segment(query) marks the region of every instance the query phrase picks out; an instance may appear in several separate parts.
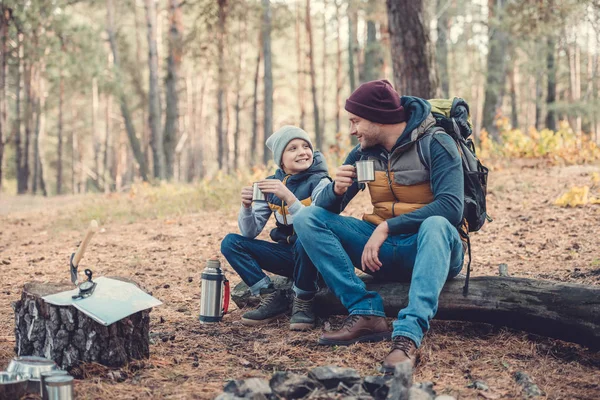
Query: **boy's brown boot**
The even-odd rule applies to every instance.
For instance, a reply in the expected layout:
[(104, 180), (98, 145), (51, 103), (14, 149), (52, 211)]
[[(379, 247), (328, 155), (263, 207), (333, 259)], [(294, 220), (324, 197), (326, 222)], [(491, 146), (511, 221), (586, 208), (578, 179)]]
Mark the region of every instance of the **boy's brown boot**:
[(393, 374), (394, 372), (395, 366), (403, 362), (409, 361), (414, 369), (418, 359), (418, 350), (414, 342), (410, 339), (404, 336), (397, 336), (392, 339), (392, 348), (390, 352), (384, 360), (380, 369), (384, 374)]

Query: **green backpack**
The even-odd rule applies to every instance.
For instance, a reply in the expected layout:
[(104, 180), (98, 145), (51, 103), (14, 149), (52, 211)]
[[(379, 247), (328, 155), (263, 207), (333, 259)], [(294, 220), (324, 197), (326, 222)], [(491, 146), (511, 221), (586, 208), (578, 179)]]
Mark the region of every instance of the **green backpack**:
[(456, 97), (451, 99), (434, 99), (428, 100), (432, 107), (431, 112), (436, 121), (436, 125), (441, 128), (455, 140), (462, 159), (464, 178), (464, 200), (463, 219), (466, 223), (466, 229), (458, 229), (467, 242), (469, 260), (467, 268), (467, 275), (463, 294), (467, 296), (471, 259), (471, 250), (468, 232), (479, 231), (486, 221), (492, 221), (486, 211), (486, 202), (488, 170), (477, 157), (474, 144), (471, 138), (473, 128), (470, 117), (468, 104), (461, 98)]

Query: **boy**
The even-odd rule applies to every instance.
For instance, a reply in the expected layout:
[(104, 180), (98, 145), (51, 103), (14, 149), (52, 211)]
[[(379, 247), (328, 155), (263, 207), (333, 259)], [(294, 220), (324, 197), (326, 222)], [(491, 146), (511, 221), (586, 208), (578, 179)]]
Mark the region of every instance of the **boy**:
[[(307, 133), (300, 128), (288, 125), (281, 128), (267, 139), (266, 145), (273, 153), (274, 161), (279, 168), (275, 174), (259, 182), (258, 186), (265, 195), (265, 202), (252, 202), (252, 187), (243, 187), (241, 194), (242, 202), (238, 222), (242, 235), (228, 234), (221, 243), (221, 251), (229, 263), (249, 287), (252, 295), (260, 295), (261, 303), (257, 309), (245, 313), (242, 317), (242, 323), (249, 325), (264, 325), (286, 313), (289, 308), (289, 302), (285, 293), (281, 290), (276, 290), (270, 279), (262, 270), (294, 279), (293, 290), (295, 294), (290, 325), (290, 330), (306, 330), (315, 327), (315, 317), (312, 305), (317, 288), (316, 284), (317, 272), (294, 231), (293, 224), (294, 216), (303, 208), (312, 204), (322, 190), (331, 180), (328, 175), (326, 163), (321, 153), (313, 151), (313, 146)], [(276, 214), (276, 227), (270, 233), (270, 237), (276, 243), (254, 239), (263, 229), (272, 213)]]

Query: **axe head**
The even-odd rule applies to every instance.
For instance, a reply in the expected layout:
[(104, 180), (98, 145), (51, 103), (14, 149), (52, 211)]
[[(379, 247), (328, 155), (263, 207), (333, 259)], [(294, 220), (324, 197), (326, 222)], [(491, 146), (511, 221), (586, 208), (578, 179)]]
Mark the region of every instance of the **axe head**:
[(71, 256), (70, 261), (70, 273), (71, 281), (74, 285), (78, 285), (78, 266), (75, 266), (73, 263), (73, 259), (75, 255), (75, 253), (74, 252)]

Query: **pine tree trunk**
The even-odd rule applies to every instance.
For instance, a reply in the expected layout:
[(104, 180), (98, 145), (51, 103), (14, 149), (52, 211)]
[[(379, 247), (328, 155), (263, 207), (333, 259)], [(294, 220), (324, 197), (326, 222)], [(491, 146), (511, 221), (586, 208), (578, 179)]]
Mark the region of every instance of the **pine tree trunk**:
[(450, 21), (448, 9), (450, 1), (446, 0), (437, 0), (437, 9), (439, 16), (437, 22), (436, 60), (437, 66), (439, 73), (441, 91), (441, 95), (445, 98), (449, 96), (450, 89), (449, 84), (448, 61), (448, 34), (450, 27)]
[(22, 191), (18, 192), (24, 194), (29, 190), (30, 166), (30, 159), (29, 155), (30, 151), (31, 133), (31, 126), (33, 115), (33, 101), (32, 97), (33, 95), (31, 85), (33, 70), (33, 66), (27, 62), (25, 62), (24, 71), (24, 90), (26, 98), (25, 103), (25, 140), (23, 152), (24, 156), (23, 155), (22, 185)]
[(109, 150), (111, 146), (111, 127), (112, 101), (112, 97), (107, 92), (106, 97), (105, 120), (105, 129), (104, 146), (102, 175), (104, 183), (104, 189), (105, 193), (110, 192), (110, 188), (113, 182), (109, 183), (112, 179), (110, 177), (110, 173), (107, 174), (109, 161)]
[(311, 89), (313, 101), (313, 106), (314, 128), (316, 139), (316, 149), (323, 149), (323, 142), (322, 133), (320, 127), (318, 97), (316, 83), (316, 73), (314, 64), (313, 39), (311, 21), (312, 17), (311, 16), (310, 6), (311, 0), (306, 0), (306, 12), (305, 19), (306, 29), (309, 45), (308, 53), (311, 83)]
[(243, 26), (243, 30), (239, 28), (239, 37), (238, 60), (236, 84), (235, 115), (234, 142), (234, 148), (233, 167), (236, 171), (240, 165), (239, 161), (240, 153), (240, 133), (241, 95), (242, 88), (241, 77), (245, 74), (243, 61), (245, 57), (244, 49), (246, 42), (242, 39), (246, 37), (246, 23), (244, 19)]
[[(273, 87), (272, 64), (271, 39), (271, 11), (270, 0), (262, 0), (263, 12), (263, 37), (262, 41), (263, 45), (264, 67), (264, 123), (263, 125), (264, 139), (268, 138), (273, 133)], [(269, 151), (265, 143), (263, 153), (263, 163), (266, 165), (269, 159)]]
[[(323, 138), (326, 134), (327, 106), (327, 88), (328, 78), (327, 74), (328, 58), (327, 49), (328, 51), (327, 22), (327, 10), (328, 4), (327, 0), (323, 0), (323, 23), (322, 27), (323, 31), (323, 36), (322, 63), (322, 85), (321, 92), (322, 90), (321, 101), (322, 106), (321, 121), (321, 130)], [(324, 149), (319, 148), (320, 151)]]
[(3, 164), (5, 140), (4, 135), (7, 130), (7, 117), (6, 96), (7, 86), (6, 82), (7, 72), (7, 61), (8, 57), (7, 53), (8, 49), (7, 43), (8, 39), (8, 25), (11, 18), (12, 10), (0, 4), (0, 11), (2, 14), (0, 17), (0, 97), (0, 193), (2, 192), (3, 184)]
[(134, 126), (129, 109), (126, 96), (123, 88), (120, 69), (119, 68), (119, 60), (115, 35), (114, 30), (114, 19), (113, 0), (107, 0), (107, 31), (113, 57), (113, 65), (114, 73), (121, 111), (125, 125), (130, 145), (139, 168), (139, 173), (144, 181), (148, 181), (148, 170), (144, 155), (140, 146), (140, 142), (136, 135)]
[(101, 190), (100, 173), (100, 161), (101, 145), (100, 138), (98, 133), (99, 107), (99, 100), (97, 78), (92, 78), (92, 128), (93, 150), (93, 158), (94, 162), (93, 169), (93, 173), (95, 177), (93, 180), (96, 189)]
[[(489, 12), (491, 24), (489, 31), (489, 48), (487, 60), (487, 77), (485, 89), (485, 95), (483, 111), (483, 120), (482, 124), (484, 129), (489, 132), (494, 140), (500, 141), (499, 133), (495, 124), (496, 116), (500, 114), (503, 100), (503, 95), (507, 72), (506, 54), (508, 46), (508, 37), (500, 25), (506, 0), (489, 0)], [(495, 18), (496, 23), (492, 23)]]
[(357, 27), (358, 23), (357, 8), (355, 1), (357, 0), (349, 0), (347, 9), (348, 19), (348, 32), (349, 36), (348, 43), (348, 74), (350, 82), (350, 92), (354, 92), (356, 88), (356, 80), (355, 57), (356, 52), (357, 48)]
[(40, 146), (40, 141), (43, 145), (46, 132), (45, 99), (46, 99), (45, 92), (45, 81), (43, 76), (45, 71), (45, 64), (38, 77), (39, 85), (39, 95), (37, 101), (37, 128), (36, 126), (37, 152), (38, 178), (39, 185), (43, 196), (48, 196), (44, 171), (45, 159), (43, 151), (45, 146)]
[(254, 76), (253, 93), (252, 123), (252, 135), (250, 149), (251, 154), (249, 166), (252, 166), (259, 161), (258, 132), (258, 97), (260, 69), (263, 49), (262, 46), (262, 31), (259, 31), (258, 46), (256, 61), (256, 67)]
[(140, 311), (109, 326), (101, 325), (72, 306), (58, 307), (45, 302), (41, 297), (72, 289), (70, 285), (34, 282), (25, 284), (20, 300), (12, 304), (15, 315), (15, 351), (18, 356), (32, 355), (45, 357), (53, 360), (64, 370), (83, 362), (96, 362), (111, 367), (121, 367), (131, 360), (149, 358), (149, 310)]
[(374, 18), (376, 17), (376, 0), (369, 0), (367, 7), (367, 37), (364, 53), (364, 62), (360, 74), (360, 82), (366, 82), (376, 80), (382, 78), (383, 68), (383, 50), (380, 43), (377, 39), (377, 25)]
[(61, 69), (59, 73), (59, 88), (58, 105), (57, 138), (58, 139), (57, 146), (57, 160), (56, 183), (56, 194), (60, 196), (63, 192), (63, 119), (64, 91), (64, 55), (66, 51), (62, 37), (61, 38)]
[(227, 151), (228, 147), (228, 133), (224, 126), (224, 116), (226, 104), (225, 98), (227, 89), (226, 86), (225, 55), (225, 44), (227, 32), (226, 28), (228, 7), (228, 0), (218, 0), (219, 7), (218, 12), (219, 20), (217, 42), (218, 66), (218, 79), (217, 102), (217, 126), (218, 148), (218, 162), (219, 170), (226, 170), (228, 164), (227, 162), (228, 156)]
[(341, 33), (340, 24), (341, 26), (340, 5), (339, 0), (335, 0), (336, 14), (335, 12), (336, 20), (336, 46), (337, 50), (336, 55), (336, 94), (335, 107), (336, 135), (341, 132), (341, 93), (343, 85), (342, 84), (342, 60), (341, 37)]
[(429, 30), (423, 0), (399, 1), (387, 0), (387, 4), (394, 74), (394, 81), (396, 89), (400, 95), (410, 95), (428, 99), (436, 96), (438, 89), (438, 82), (432, 45), (429, 36)]
[(158, 81), (158, 61), (157, 38), (156, 15), (156, 4), (155, 0), (145, 0), (147, 30), (148, 52), (149, 80), (149, 91), (148, 100), (149, 108), (148, 112), (151, 135), (151, 145), (153, 154), (154, 178), (162, 180), (166, 178), (164, 140), (161, 128), (161, 115), (162, 111)]
[(517, 107), (516, 82), (515, 83), (516, 68), (515, 64), (516, 62), (515, 57), (511, 57), (512, 59), (512, 63), (508, 73), (509, 81), (509, 91), (511, 107), (511, 125), (513, 129), (518, 129), (519, 127)]
[(298, 101), (300, 110), (299, 125), (300, 129), (305, 129), (306, 108), (305, 107), (305, 85), (306, 71), (305, 64), (306, 58), (302, 38), (302, 7), (301, 0), (297, 0), (296, 7), (296, 21), (295, 26), (296, 32), (295, 41), (296, 45), (297, 65), (298, 95)]
[(13, 131), (15, 147), (15, 168), (17, 175), (17, 193), (21, 194), (25, 193), (23, 178), (23, 156), (21, 128), (22, 115), (21, 110), (22, 79), (23, 77), (23, 48), (22, 39), (23, 35), (19, 32), (17, 35), (17, 59), (16, 74), (15, 97), (15, 117)]
[(166, 102), (166, 116), (164, 138), (164, 145), (166, 168), (166, 175), (167, 179), (171, 179), (173, 175), (175, 148), (177, 140), (178, 128), (179, 101), (178, 97), (177, 84), (179, 77), (179, 72), (182, 61), (182, 32), (181, 10), (179, 0), (169, 0), (169, 15), (171, 23), (169, 33), (169, 53), (167, 65), (168, 70), (166, 82), (167, 95)]
[(546, 103), (547, 109), (546, 124), (546, 128), (553, 131), (557, 131), (556, 114), (553, 108), (556, 101), (556, 91), (557, 73), (555, 59), (556, 44), (555, 39), (550, 35), (547, 40), (547, 76), (548, 74), (547, 83), (547, 94)]

